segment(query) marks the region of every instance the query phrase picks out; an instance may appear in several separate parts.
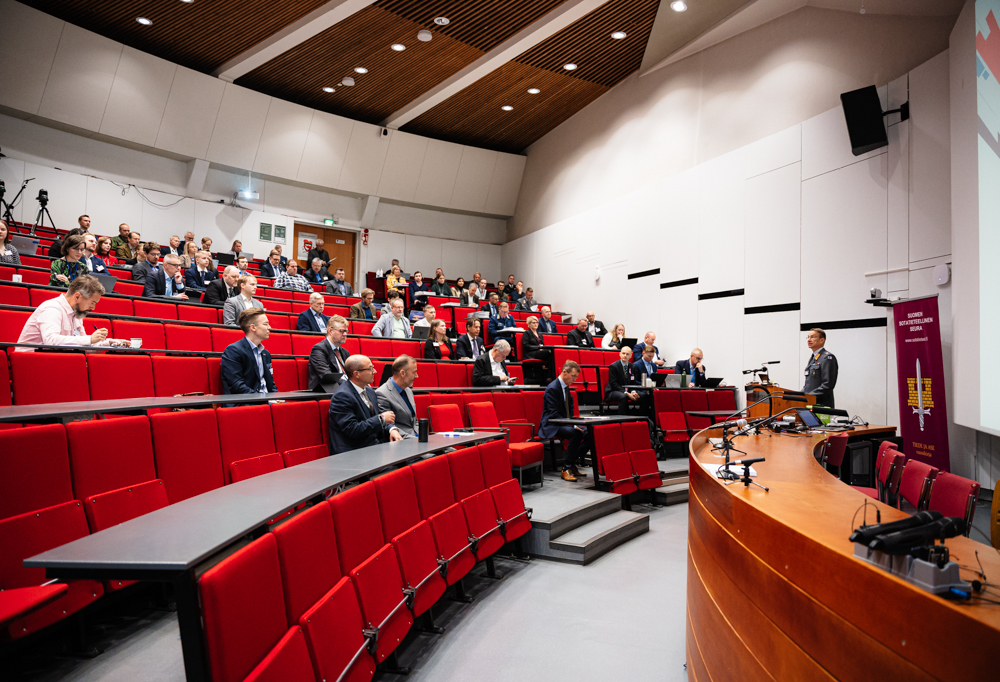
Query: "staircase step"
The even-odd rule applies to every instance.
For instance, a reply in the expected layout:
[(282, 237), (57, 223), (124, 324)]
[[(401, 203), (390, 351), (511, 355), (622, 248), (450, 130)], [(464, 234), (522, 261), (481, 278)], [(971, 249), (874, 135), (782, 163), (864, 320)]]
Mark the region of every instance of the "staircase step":
[(622, 510), (596, 519), (574, 529), (549, 542), (551, 556), (572, 563), (585, 565), (632, 538), (649, 531), (649, 516)]
[(525, 504), (533, 509), (532, 520), (532, 527), (547, 533), (547, 539), (552, 539), (598, 518), (622, 509), (621, 497), (616, 494), (585, 489), (551, 486), (546, 486), (541, 489), (525, 495)]
[(686, 502), (689, 496), (689, 484), (686, 477), (683, 482), (676, 483), (672, 481), (665, 482), (666, 484), (655, 489), (656, 502), (659, 504), (668, 505), (676, 504)]

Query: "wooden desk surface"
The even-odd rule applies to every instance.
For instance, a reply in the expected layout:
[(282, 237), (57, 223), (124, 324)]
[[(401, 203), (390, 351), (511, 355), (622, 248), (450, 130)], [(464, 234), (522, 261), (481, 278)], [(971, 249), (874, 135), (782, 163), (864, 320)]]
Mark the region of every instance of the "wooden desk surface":
[[(836, 479), (819, 465), (812, 453), (826, 435), (767, 435), (736, 438), (736, 446), (752, 457), (766, 457), (766, 461), (754, 465), (759, 479), (771, 492), (737, 483), (726, 486), (699, 464), (721, 463), (707, 442), (711, 429), (698, 433), (691, 443), (687, 607), (687, 654), (689, 671), (695, 680), (746, 679), (802, 680), (809, 679), (917, 680), (944, 679), (963, 680), (996, 679), (1000, 665), (1000, 606), (983, 602), (958, 603), (935, 596), (854, 557), (849, 534), (862, 518), (852, 519), (867, 497)], [(1000, 555), (991, 547), (961, 536), (946, 542), (960, 566), (976, 566), (976, 550), (989, 581), (1000, 582)], [(880, 509), (883, 523), (906, 517), (905, 513), (867, 498)], [(890, 432), (893, 427), (856, 427), (853, 436)], [(963, 580), (977, 578), (971, 570), (962, 569)], [(873, 508), (868, 507), (868, 521), (873, 522)]]

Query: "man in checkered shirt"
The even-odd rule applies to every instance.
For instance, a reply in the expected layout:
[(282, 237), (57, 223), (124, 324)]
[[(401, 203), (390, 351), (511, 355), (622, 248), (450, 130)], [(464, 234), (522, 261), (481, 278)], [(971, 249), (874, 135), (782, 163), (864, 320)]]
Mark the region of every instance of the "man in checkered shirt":
[(274, 282), (274, 288), (307, 292), (312, 292), (312, 288), (304, 276), (298, 274), (298, 263), (294, 260), (289, 260), (287, 264), (285, 272), (280, 272)]

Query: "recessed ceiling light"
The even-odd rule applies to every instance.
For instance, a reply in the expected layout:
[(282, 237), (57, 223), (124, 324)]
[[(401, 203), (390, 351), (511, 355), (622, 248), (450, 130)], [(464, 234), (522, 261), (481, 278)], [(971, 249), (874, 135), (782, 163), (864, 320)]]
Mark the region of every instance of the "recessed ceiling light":
[(681, 12), (686, 11), (687, 7), (686, 3), (681, 0), (676, 0), (670, 4), (671, 9), (676, 12)]
[(351, 77), (344, 77), (341, 82), (341, 85), (345, 86), (350, 87), (355, 85), (355, 80)]
[(355, 67), (354, 71), (359, 74), (366, 74), (368, 73), (368, 69), (363, 67)]
[(327, 93), (334, 93), (335, 89), (332, 87), (326, 86), (328, 87), (323, 87), (322, 90)]
[(194, 0), (181, 0), (181, 2), (185, 3), (190, 4), (194, 2)]
[(616, 31), (611, 34), (611, 37), (616, 40), (619, 40), (623, 39), (628, 35), (624, 32), (620, 31)]
[(448, 18), (441, 16), (434, 18), (433, 22), (437, 25), (442, 26), (446, 26), (451, 22)]
[(419, 31), (418, 32), (417, 37), (419, 41), (425, 42), (429, 42), (433, 39), (433, 34), (428, 30), (424, 29)]
[(396, 43), (398, 44), (393, 44), (391, 47), (392, 50), (400, 52), (405, 50), (406, 46), (402, 44)]
[(513, 107), (509, 105), (505, 105), (501, 107), (503, 111), (512, 111), (513, 109)]
[(139, 23), (144, 26), (148, 26), (152, 25), (153, 22), (149, 19), (144, 17), (137, 17), (136, 20)]
[(528, 94), (539, 94), (540, 90), (537, 88), (530, 88), (527, 90)]
[(579, 67), (574, 63), (567, 63), (563, 65), (563, 69), (570, 71), (575, 70)]

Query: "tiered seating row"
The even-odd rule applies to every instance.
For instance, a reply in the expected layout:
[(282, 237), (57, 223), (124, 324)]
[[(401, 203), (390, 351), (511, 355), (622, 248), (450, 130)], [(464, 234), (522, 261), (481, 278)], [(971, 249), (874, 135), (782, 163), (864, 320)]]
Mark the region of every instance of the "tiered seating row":
[(657, 425), (663, 433), (665, 442), (686, 442), (694, 432), (707, 428), (712, 425), (712, 418), (691, 416), (688, 412), (724, 410), (736, 412), (735, 393), (729, 389), (723, 390), (654, 390), (654, 412), (657, 418)]

